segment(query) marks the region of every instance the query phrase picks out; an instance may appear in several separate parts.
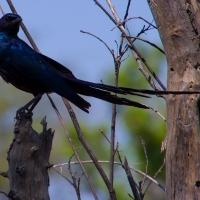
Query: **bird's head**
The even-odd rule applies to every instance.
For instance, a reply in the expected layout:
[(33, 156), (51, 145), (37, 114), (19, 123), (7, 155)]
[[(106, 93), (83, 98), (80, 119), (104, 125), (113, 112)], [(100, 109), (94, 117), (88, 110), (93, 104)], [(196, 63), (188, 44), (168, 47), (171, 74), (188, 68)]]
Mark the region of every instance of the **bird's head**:
[(22, 21), (22, 19), (19, 15), (11, 13), (7, 13), (9, 14), (5, 14), (0, 20), (0, 32), (4, 32), (9, 35), (12, 36), (16, 36), (19, 30), (19, 26), (21, 21)]

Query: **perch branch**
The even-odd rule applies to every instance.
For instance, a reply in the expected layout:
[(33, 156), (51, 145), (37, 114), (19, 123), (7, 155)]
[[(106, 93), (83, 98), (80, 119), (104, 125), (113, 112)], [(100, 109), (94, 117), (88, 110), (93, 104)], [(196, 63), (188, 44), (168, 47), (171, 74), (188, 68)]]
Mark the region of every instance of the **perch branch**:
[[(128, 167), (132, 170), (141, 175), (146, 176), (146, 178), (147, 178), (154, 183), (164, 191), (165, 191), (167, 190), (163, 187), (165, 186), (163, 186), (155, 180), (155, 179), (141, 171), (132, 167)], [(60, 167), (60, 166), (69, 165), (69, 164), (69, 163), (62, 163), (63, 164), (59, 164), (53, 165), (53, 168)], [(91, 160), (87, 160), (89, 161), (82, 161), (83, 164), (89, 164), (94, 162)], [(99, 163), (108, 163), (109, 165), (110, 161), (106, 161), (98, 160)], [(115, 160), (114, 164), (117, 165), (122, 166), (123, 164), (119, 162), (116, 162)], [(80, 164), (77, 162), (72, 162), (70, 163), (72, 165)]]
[(159, 50), (161, 53), (165, 54), (164, 50), (163, 50), (155, 44), (149, 41), (138, 37), (130, 36), (122, 36), (124, 37), (137, 39), (147, 43)]

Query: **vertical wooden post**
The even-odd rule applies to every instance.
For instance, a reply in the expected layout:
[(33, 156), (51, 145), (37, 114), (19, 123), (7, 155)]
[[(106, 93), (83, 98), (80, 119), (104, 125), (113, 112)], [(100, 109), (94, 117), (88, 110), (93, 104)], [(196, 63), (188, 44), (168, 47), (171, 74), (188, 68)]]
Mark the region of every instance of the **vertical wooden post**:
[[(200, 5), (199, 1), (167, 0), (162, 1), (152, 0), (148, 0), (148, 2), (157, 25), (160, 36), (162, 40), (167, 60), (168, 68), (168, 72), (167, 89), (178, 91), (200, 90), (200, 9)], [(166, 162), (166, 199), (169, 200), (200, 199), (200, 189), (196, 186), (196, 182), (200, 180), (200, 150), (199, 109), (199, 95), (171, 95), (166, 97), (167, 107), (167, 139)]]
[(43, 129), (42, 133), (38, 134), (31, 126), (31, 118), (27, 119), (23, 117), (23, 119), (18, 122), (18, 132), (15, 133), (14, 138), (7, 155), (7, 158), (9, 165), (8, 175), (10, 187), (10, 191), (8, 195), (11, 199), (24, 200), (38, 199), (49, 200), (48, 188), (49, 184), (49, 179), (48, 174), (50, 153), (54, 134), (51, 129), (47, 129), (47, 125), (46, 121), (43, 121)]

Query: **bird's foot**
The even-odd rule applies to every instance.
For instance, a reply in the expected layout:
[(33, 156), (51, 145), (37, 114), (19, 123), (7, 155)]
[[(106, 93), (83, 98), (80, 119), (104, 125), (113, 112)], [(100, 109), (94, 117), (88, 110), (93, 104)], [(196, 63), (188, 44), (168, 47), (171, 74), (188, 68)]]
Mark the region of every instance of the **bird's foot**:
[(20, 109), (16, 111), (16, 115), (15, 119), (18, 120), (22, 119), (24, 117), (27, 119), (31, 119), (33, 115), (32, 111), (25, 107), (24, 107), (20, 108)]
[(20, 108), (19, 110), (17, 110), (15, 119), (16, 121), (14, 128), (14, 132), (16, 135), (19, 131), (19, 128), (21, 124), (21, 122), (19, 122), (23, 119), (27, 119), (24, 121), (32, 121), (32, 117), (33, 115), (32, 111), (25, 107)]

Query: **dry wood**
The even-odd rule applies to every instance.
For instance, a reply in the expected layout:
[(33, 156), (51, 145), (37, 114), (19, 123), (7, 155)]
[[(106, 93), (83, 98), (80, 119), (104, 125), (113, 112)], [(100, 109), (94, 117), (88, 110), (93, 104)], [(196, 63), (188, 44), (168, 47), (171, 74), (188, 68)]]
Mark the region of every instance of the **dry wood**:
[(48, 188), (49, 184), (48, 170), (50, 165), (49, 164), (49, 158), (52, 146), (52, 142), (54, 134), (51, 129), (47, 129), (47, 123), (43, 120), (43, 129), (42, 133), (38, 134), (31, 126), (31, 120), (23, 117), (23, 119), (17, 122), (18, 128), (18, 132), (15, 132), (14, 138), (7, 155), (7, 158), (9, 165), (8, 175), (10, 187), (10, 191), (8, 195), (11, 199), (26, 200), (38, 199), (49, 200)]
[[(200, 5), (199, 1), (181, 0), (171, 0), (159, 1), (149, 0), (148, 2), (156, 22), (164, 48), (168, 64), (168, 71), (167, 90), (175, 90), (179, 91), (190, 90), (199, 90), (200, 86), (200, 51), (199, 47), (200, 35)], [(200, 190), (195, 186), (195, 182), (200, 179), (200, 162), (199, 123), (199, 95), (192, 94), (194, 95), (170, 95), (166, 98), (167, 104), (167, 140), (166, 163), (166, 200), (181, 199), (200, 199)]]

